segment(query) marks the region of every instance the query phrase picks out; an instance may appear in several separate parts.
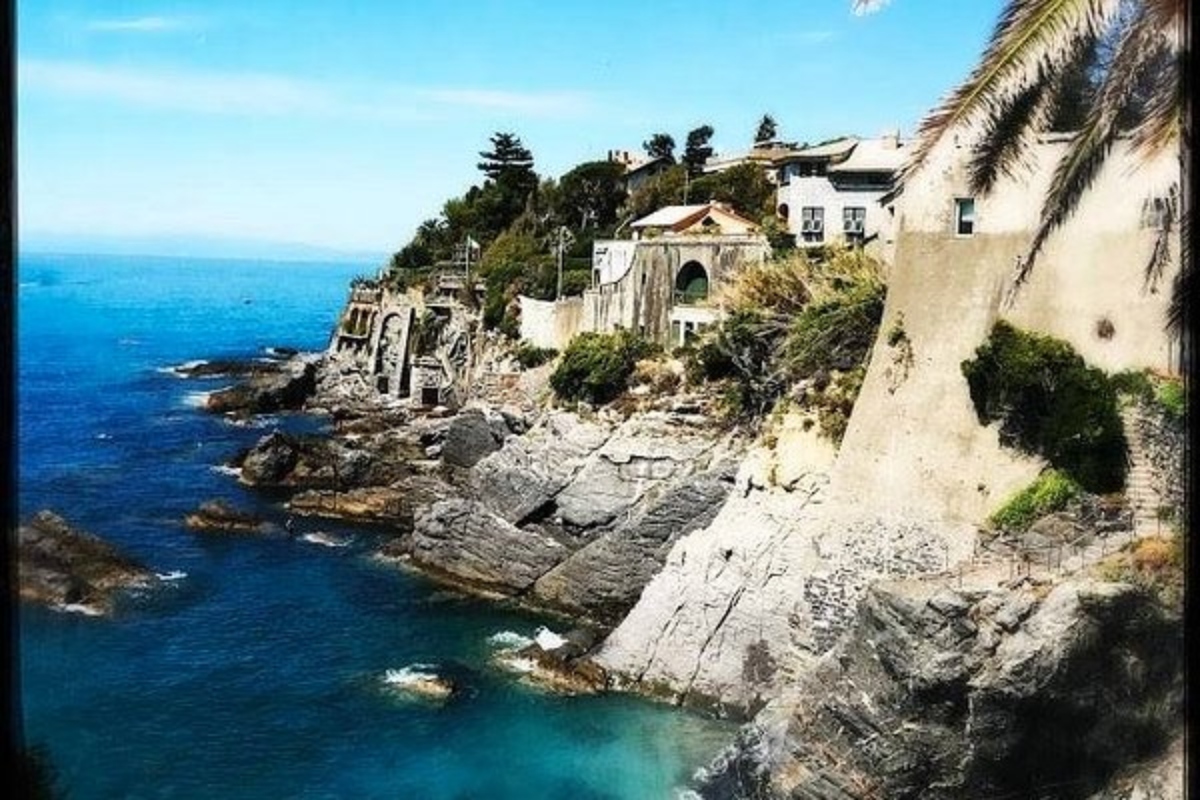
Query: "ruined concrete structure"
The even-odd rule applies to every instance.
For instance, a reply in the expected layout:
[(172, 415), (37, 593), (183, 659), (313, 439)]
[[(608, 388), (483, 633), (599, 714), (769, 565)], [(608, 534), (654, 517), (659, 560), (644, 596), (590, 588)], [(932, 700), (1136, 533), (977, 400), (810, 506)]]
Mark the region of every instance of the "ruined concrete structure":
[(418, 406), (457, 405), (465, 398), (468, 385), (471, 343), (480, 326), (477, 314), (456, 299), (466, 282), (465, 276), (443, 275), (438, 279), (436, 292), (427, 295), (415, 290), (402, 292), (377, 283), (359, 283), (354, 285), (328, 348), (328, 356), (340, 364), (343, 372), (358, 372), (376, 393), (392, 398), (405, 399)]
[(720, 318), (721, 311), (714, 302), (713, 289), (748, 264), (763, 262), (771, 252), (766, 238), (757, 232), (757, 226), (720, 205), (715, 203), (692, 206), (670, 206), (631, 224), (637, 238), (629, 240), (598, 240), (593, 247), (593, 286), (580, 297), (544, 302), (521, 296), (521, 337), (539, 347), (564, 349), (574, 335), (581, 332), (612, 332), (619, 328), (634, 331), (648, 339), (672, 347), (680, 345)]

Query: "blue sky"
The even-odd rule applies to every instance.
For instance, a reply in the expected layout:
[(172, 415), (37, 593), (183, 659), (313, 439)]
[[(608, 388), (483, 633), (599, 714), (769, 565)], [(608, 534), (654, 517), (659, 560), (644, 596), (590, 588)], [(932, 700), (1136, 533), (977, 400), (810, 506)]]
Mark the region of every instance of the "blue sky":
[(896, 0), (869, 14), (854, 15), (851, 0), (639, 0), (591, 2), (528, 0), (359, 0), (149, 1), (17, 0), (18, 221), (23, 242), (51, 236), (215, 238), (298, 243), (385, 254), (402, 246), (422, 220), (436, 215), (443, 201), (481, 180), (476, 157), (495, 130), (515, 131), (533, 152), (539, 174), (558, 176), (578, 162), (603, 158), (609, 149), (637, 150), (653, 131), (669, 131), (681, 146), (689, 129), (710, 123), (718, 154), (747, 148), (763, 112), (776, 117), (782, 138), (812, 142), (843, 134), (873, 135), (896, 126), (909, 136), (927, 110), (974, 66), (999, 13), (1002, 0)]

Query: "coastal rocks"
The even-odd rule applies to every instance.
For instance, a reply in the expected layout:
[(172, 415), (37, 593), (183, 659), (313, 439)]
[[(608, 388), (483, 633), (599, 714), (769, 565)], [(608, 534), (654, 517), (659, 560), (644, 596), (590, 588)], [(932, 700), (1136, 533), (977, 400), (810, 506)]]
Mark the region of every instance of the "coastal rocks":
[(573, 479), (588, 457), (607, 442), (613, 429), (607, 424), (584, 420), (576, 415), (565, 412), (551, 412), (523, 436), (509, 438), (501, 449), (478, 462), (472, 472), (470, 482), (473, 494), (500, 517), (514, 524), (525, 522), (537, 512), (545, 512), (549, 503)]
[(205, 502), (194, 512), (185, 517), (185, 524), (189, 529), (207, 532), (230, 533), (259, 533), (265, 530), (266, 524), (263, 519), (251, 513), (235, 509), (223, 500), (217, 499)]
[(19, 593), (22, 600), (42, 604), (61, 610), (76, 610), (95, 615), (111, 613), (119, 593), (127, 590), (147, 587), (155, 580), (154, 574), (138, 563), (122, 555), (110, 544), (90, 534), (74, 528), (52, 511), (42, 510), (17, 531)]
[(452, 418), (445, 432), (440, 451), (442, 460), (447, 464), (458, 467), (472, 467), (485, 456), (500, 449), (505, 439), (513, 433), (505, 417), (499, 412), (484, 408), (470, 408), (462, 411)]
[(412, 436), (402, 431), (386, 432), (369, 437), (345, 437), (334, 439), (318, 436), (296, 436), (275, 430), (259, 439), (254, 446), (231, 461), (230, 465), (240, 468), (240, 481), (246, 485), (275, 489), (319, 489), (338, 490), (364, 486), (387, 486), (413, 473), (410, 461), (418, 453)]
[(615, 625), (633, 605), (648, 581), (660, 570), (672, 545), (681, 536), (708, 525), (715, 516), (732, 488), (735, 470), (732, 460), (725, 462), (666, 492), (631, 522), (606, 533), (585, 545), (539, 579), (533, 589), (534, 597), (567, 612), (579, 614)]
[(804, 672), (743, 731), (738, 742), (707, 770), (699, 794), (713, 798), (753, 796), (766, 798), (1040, 796), (1054, 786), (1054, 796), (1083, 798), (1100, 788), (1121, 767), (1159, 754), (1182, 724), (1183, 644), (1179, 614), (1133, 586), (1081, 578), (1064, 580), (1047, 591), (1028, 588), (956, 591), (939, 581), (903, 581), (875, 584), (862, 597), (854, 627), (837, 647)]
[(583, 419), (567, 412), (552, 412), (522, 436), (510, 436), (500, 449), (481, 459), (464, 479), (463, 497), (446, 499), (416, 513), (412, 535), (396, 545), (418, 566), (458, 582), (510, 594), (603, 624), (614, 624), (635, 601), (647, 580), (660, 568), (671, 545), (680, 534), (708, 523), (732, 487), (734, 445), (715, 431), (675, 424), (664, 414), (648, 414), (622, 422)]
[(416, 664), (407, 667), (387, 670), (384, 675), (383, 682), (390, 690), (418, 699), (437, 702), (448, 700), (459, 690), (455, 681), (434, 671), (430, 665)]
[(501, 649), (493, 659), (502, 667), (522, 674), (524, 682), (555, 693), (569, 695), (590, 694), (603, 691), (606, 685), (606, 675), (585, 656), (596, 643), (596, 635), (585, 629), (575, 629), (562, 636), (542, 627), (533, 641), (521, 646)]
[(306, 356), (298, 356), (280, 365), (279, 371), (267, 371), (260, 374), (253, 374), (243, 383), (211, 393), (206, 400), (205, 409), (211, 412), (239, 416), (274, 412), (282, 410), (299, 410), (315, 390), (317, 366), (316, 359)]
[(413, 533), (398, 543), (417, 565), (434, 570), (468, 586), (511, 593), (524, 592), (542, 575), (562, 560), (569, 551), (557, 539), (538, 531), (521, 529), (491, 512), (479, 502), (457, 497), (437, 502), (417, 512)]

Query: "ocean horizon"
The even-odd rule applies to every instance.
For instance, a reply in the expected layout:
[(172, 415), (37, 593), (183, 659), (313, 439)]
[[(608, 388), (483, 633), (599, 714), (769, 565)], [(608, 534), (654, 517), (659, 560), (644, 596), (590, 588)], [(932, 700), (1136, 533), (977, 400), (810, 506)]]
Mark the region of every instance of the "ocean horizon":
[[(330, 520), (296, 518), (297, 536), (207, 536), (184, 529), (183, 517), (206, 500), (219, 498), (281, 523), (279, 504), (240, 485), (223, 463), (272, 430), (321, 430), (326, 420), (301, 414), (278, 414), (239, 425), (201, 410), (203, 397), (229, 380), (180, 378), (170, 367), (209, 358), (263, 358), (275, 347), (324, 350), (355, 275), (377, 271), (376, 263), (96, 254), (52, 254), (23, 250), (17, 261), (17, 511), (22, 522), (44, 507), (108, 541), (166, 579), (159, 588), (128, 598), (110, 619), (22, 605), (18, 622), (19, 698), (26, 745), (43, 747), (68, 798), (611, 798), (618, 800), (671, 797), (734, 736), (733, 725), (629, 695), (562, 697), (528, 685), (493, 660), (501, 647), (565, 628), (563, 621), (459, 593), (372, 557), (386, 530)], [(451, 677), (463, 690), (445, 702), (429, 702), (404, 691), (411, 676), (432, 673)]]

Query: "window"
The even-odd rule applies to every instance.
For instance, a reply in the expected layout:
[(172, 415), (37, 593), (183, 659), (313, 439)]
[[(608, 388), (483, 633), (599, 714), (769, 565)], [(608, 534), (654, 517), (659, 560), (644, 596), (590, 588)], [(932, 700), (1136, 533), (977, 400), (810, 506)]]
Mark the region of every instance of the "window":
[(824, 241), (824, 209), (820, 207), (802, 207), (801, 232), (803, 240), (809, 243), (819, 243)]
[(843, 235), (847, 243), (861, 245), (865, 237), (865, 221), (866, 207), (845, 207), (843, 211)]
[(955, 206), (955, 234), (961, 236), (970, 236), (974, 234), (975, 220), (975, 203), (974, 198), (957, 198), (954, 200)]

